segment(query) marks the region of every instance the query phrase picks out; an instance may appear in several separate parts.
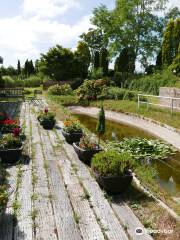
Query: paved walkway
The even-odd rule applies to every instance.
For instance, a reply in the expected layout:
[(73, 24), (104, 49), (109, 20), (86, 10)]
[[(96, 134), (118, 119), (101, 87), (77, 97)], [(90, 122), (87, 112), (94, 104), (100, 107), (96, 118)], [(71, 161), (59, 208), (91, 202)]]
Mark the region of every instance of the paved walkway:
[[(154, 123), (138, 117), (121, 113), (119, 113), (112, 111), (106, 110), (105, 112), (106, 116), (106, 119), (116, 121), (116, 122), (128, 124), (142, 129), (163, 140), (171, 144), (179, 150), (180, 150), (180, 134), (173, 131), (167, 128)], [(87, 107), (73, 106), (69, 108), (71, 109), (71, 111), (75, 113), (79, 113), (91, 116), (96, 117), (99, 111), (99, 109), (94, 107)]]
[(62, 123), (59, 121), (54, 131), (45, 131), (39, 124), (37, 120), (36, 109), (26, 103), (23, 103), (20, 115), (21, 123), (25, 123), (25, 130), (28, 138), (24, 153), (25, 155), (21, 164), (8, 168), (10, 175), (10, 180), (16, 180), (14, 188), (16, 189), (10, 197), (6, 211), (0, 224), (0, 240), (102, 240), (126, 240), (130, 239), (139, 240), (148, 240), (152, 239), (149, 235), (145, 234), (138, 236), (134, 233), (137, 227), (143, 227), (137, 218), (128, 206), (122, 201), (120, 197), (117, 197), (116, 202), (109, 203), (100, 187), (92, 176), (89, 168), (80, 161), (74, 151), (73, 147), (65, 142), (61, 132)]

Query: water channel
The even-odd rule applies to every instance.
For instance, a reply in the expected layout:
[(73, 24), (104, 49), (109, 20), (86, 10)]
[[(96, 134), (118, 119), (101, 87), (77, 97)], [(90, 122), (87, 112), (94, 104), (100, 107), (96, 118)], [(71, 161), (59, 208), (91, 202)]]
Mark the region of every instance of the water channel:
[[(170, 159), (162, 161), (156, 161), (155, 166), (157, 170), (158, 176), (157, 181), (164, 190), (165, 190), (173, 196), (179, 198), (180, 196), (180, 152), (171, 157)], [(103, 140), (122, 140), (123, 138), (142, 137), (140, 138), (156, 139), (156, 137), (138, 128), (120, 123), (115, 122), (107, 120), (106, 121), (106, 132), (104, 136), (103, 135)], [(97, 119), (86, 115), (80, 114), (74, 114), (75, 117), (79, 119), (82, 124), (93, 133), (96, 133), (96, 129)]]

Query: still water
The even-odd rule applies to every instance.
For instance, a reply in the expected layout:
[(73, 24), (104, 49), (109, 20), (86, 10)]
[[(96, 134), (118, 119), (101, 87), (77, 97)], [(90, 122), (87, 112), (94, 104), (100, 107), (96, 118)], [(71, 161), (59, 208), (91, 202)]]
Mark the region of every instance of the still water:
[[(157, 161), (155, 165), (158, 173), (158, 178), (157, 180), (161, 187), (173, 196), (178, 197), (180, 197), (180, 153), (178, 153), (174, 155), (170, 159), (163, 161)], [(114, 122), (112, 121), (106, 120), (106, 132), (104, 136), (103, 135), (103, 140), (121, 140), (126, 137), (126, 138), (137, 137), (152, 139), (155, 139), (155, 137), (148, 133), (138, 128), (123, 124)], [(97, 119), (86, 115), (78, 114), (74, 114), (86, 128), (88, 128), (91, 132), (96, 133), (96, 129)]]

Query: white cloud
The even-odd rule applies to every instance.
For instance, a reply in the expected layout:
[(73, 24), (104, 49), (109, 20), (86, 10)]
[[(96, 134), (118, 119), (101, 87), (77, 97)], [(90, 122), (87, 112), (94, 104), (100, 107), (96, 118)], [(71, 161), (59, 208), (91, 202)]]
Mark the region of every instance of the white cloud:
[(17, 58), (23, 61), (28, 58), (35, 59), (39, 57), (40, 52), (45, 51), (56, 44), (64, 45), (62, 46), (66, 47), (74, 47), (78, 40), (81, 33), (85, 31), (91, 26), (89, 20), (89, 16), (83, 17), (79, 22), (74, 25), (62, 24), (55, 20), (47, 19), (43, 19), (38, 17), (34, 17), (26, 18), (22, 16), (17, 16), (13, 18), (0, 19), (0, 38), (1, 54), (4, 58), (4, 65), (8, 65), (10, 64), (16, 66), (17, 62)]
[(79, 7), (78, 0), (24, 0), (23, 7), (23, 14), (26, 16), (36, 16), (38, 15), (40, 17), (56, 17), (56, 16), (64, 14), (66, 11), (73, 7)]

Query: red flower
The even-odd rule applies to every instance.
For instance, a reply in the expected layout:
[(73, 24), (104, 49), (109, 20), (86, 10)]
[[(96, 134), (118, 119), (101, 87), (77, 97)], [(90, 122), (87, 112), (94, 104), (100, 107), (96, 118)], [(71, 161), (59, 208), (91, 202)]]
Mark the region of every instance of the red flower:
[(44, 110), (44, 111), (47, 115), (48, 112), (48, 110), (47, 106)]

